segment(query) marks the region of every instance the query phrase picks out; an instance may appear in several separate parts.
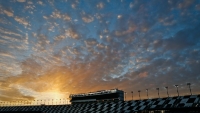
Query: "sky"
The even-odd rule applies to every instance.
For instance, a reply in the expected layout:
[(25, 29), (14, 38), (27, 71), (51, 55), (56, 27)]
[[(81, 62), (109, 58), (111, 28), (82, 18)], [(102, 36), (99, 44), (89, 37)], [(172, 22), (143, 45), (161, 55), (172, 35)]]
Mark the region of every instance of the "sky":
[(127, 100), (131, 99), (131, 91), (133, 91), (133, 99), (139, 99), (138, 90), (141, 90), (141, 99), (146, 99), (146, 89), (148, 89), (149, 97), (154, 98), (158, 97), (156, 88), (159, 88), (160, 97), (167, 97), (165, 86), (168, 86), (170, 96), (177, 96), (176, 87), (173, 85), (178, 85), (180, 95), (190, 95), (187, 83), (191, 83), (192, 94), (200, 94), (200, 0), (8, 0), (0, 0), (0, 101), (13, 101), (68, 98), (70, 94), (91, 92), (101, 90), (118, 88), (127, 92)]

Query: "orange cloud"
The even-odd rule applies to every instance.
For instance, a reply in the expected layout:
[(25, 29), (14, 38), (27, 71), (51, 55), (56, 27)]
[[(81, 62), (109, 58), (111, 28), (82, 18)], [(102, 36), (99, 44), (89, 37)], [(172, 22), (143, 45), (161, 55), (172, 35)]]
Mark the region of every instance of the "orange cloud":
[(148, 72), (143, 72), (139, 74), (139, 77), (142, 78), (146, 78), (148, 76)]

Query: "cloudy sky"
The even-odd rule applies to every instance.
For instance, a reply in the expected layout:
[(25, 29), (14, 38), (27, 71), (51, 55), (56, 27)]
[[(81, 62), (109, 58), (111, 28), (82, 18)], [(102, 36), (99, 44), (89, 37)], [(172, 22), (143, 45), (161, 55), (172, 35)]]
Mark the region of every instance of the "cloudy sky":
[(167, 96), (165, 86), (169, 86), (169, 93), (171, 97), (177, 95), (176, 91), (175, 84), (179, 85), (179, 89), (180, 95), (184, 95), (189, 94), (187, 83), (191, 83), (192, 92), (195, 94), (200, 94), (200, 0), (57, 0), (0, 0), (0, 101), (34, 100), (35, 99), (51, 99), (68, 98), (69, 93), (79, 93), (90, 92), (100, 90), (117, 88), (126, 91), (128, 99), (131, 99), (131, 91), (133, 91), (134, 99), (138, 99), (138, 90), (141, 90), (141, 97), (146, 99), (146, 94), (145, 90), (149, 88), (149, 96), (152, 98), (158, 97), (156, 88), (160, 88), (160, 96), (163, 97)]

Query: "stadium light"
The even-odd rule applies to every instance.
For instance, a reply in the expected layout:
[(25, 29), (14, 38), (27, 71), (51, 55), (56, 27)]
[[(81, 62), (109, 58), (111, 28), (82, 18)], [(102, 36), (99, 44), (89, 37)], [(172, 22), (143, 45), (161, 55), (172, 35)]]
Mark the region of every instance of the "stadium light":
[(177, 93), (179, 97), (178, 85), (173, 85), (177, 88)]
[(160, 98), (159, 92), (159, 88), (156, 88), (157, 91), (158, 89), (158, 97)]
[(192, 95), (191, 89), (190, 84), (191, 86), (191, 83), (187, 83), (188, 87), (189, 85), (190, 94)]
[(140, 93), (142, 91), (138, 90), (139, 96), (140, 101), (141, 100)]
[(147, 95), (148, 100), (149, 99), (148, 94), (148, 89), (146, 89)]
[(169, 98), (168, 90), (168, 87), (166, 85), (165, 89), (167, 90), (167, 94)]
[(132, 95), (132, 101), (133, 99), (133, 91), (131, 91)]

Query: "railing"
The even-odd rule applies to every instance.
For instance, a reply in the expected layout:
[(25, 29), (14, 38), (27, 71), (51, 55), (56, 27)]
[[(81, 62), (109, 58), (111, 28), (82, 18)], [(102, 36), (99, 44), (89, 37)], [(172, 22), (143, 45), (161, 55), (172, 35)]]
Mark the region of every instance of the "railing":
[(0, 106), (28, 106), (43, 105), (67, 105), (72, 103), (67, 99), (52, 99), (50, 100), (39, 100), (25, 101), (0, 101)]

